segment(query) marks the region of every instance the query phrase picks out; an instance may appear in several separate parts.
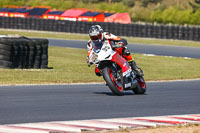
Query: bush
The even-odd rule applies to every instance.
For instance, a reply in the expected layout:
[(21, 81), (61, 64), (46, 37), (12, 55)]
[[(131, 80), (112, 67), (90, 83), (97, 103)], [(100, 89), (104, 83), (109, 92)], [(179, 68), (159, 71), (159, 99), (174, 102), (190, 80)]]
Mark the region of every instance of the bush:
[[(115, 12), (129, 12), (133, 21), (140, 21), (153, 22), (164, 23), (185, 24), (200, 24), (200, 0), (187, 0), (183, 1), (161, 0), (56, 0), (58, 1), (52, 0), (0, 0), (0, 8), (4, 5), (31, 6), (41, 5), (42, 6), (49, 6), (53, 9), (62, 10), (66, 10), (72, 8), (83, 8), (96, 10), (100, 9), (101, 10)], [(108, 5), (108, 2), (112, 2), (110, 3)]]
[(114, 3), (110, 4), (104, 3), (99, 3), (97, 7), (97, 9), (100, 9), (106, 11), (119, 12), (123, 13), (124, 12), (128, 12), (128, 7), (124, 5), (122, 4), (124, 3)]
[(135, 21), (145, 21), (146, 22), (151, 21), (150, 18), (151, 12), (147, 9), (149, 8), (142, 7), (138, 8), (136, 8), (138, 9), (134, 11), (132, 16), (134, 17), (132, 18), (134, 22)]
[(141, 0), (141, 6), (146, 7), (147, 7), (149, 3), (156, 3), (162, 1), (160, 0)]
[(190, 15), (192, 16), (189, 17), (189, 23), (192, 24), (196, 24), (200, 25), (200, 11), (199, 10), (194, 13)]
[(157, 10), (155, 11), (154, 11), (151, 13), (150, 20), (154, 22), (163, 23), (162, 15), (162, 11), (161, 10)]
[(200, 4), (200, 0), (196, 0), (194, 1), (198, 4)]
[(142, 0), (141, 2), (141, 6), (146, 7), (148, 6), (149, 0)]
[(154, 3), (156, 3), (161, 1), (163, 0), (149, 0), (149, 2)]
[(122, 0), (123, 4), (129, 7), (133, 7), (135, 5), (135, 1), (133, 0), (123, 0), (123, 2)]
[(191, 18), (190, 17), (192, 13), (192, 10), (181, 10), (175, 7), (170, 7), (164, 10), (165, 11), (157, 10), (152, 12), (151, 16), (151, 20), (159, 23), (166, 23), (181, 24), (185, 24), (189, 23)]
[(178, 14), (176, 16), (175, 22), (179, 24), (188, 24), (190, 20), (190, 15), (191, 17), (192, 10), (181, 10), (177, 11)]
[(97, 3), (102, 1), (98, 0), (82, 0), (83, 3), (91, 3), (89, 2), (93, 3)]

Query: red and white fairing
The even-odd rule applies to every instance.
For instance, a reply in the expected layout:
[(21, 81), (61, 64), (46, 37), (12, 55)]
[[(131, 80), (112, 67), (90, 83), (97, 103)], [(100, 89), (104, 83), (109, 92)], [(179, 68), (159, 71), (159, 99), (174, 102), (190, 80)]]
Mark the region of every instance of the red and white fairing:
[[(89, 61), (91, 64), (95, 64), (98, 68), (99, 62), (106, 60), (109, 60), (113, 62), (117, 63), (117, 65), (121, 67), (123, 75), (123, 76), (130, 75), (130, 74), (132, 71), (130, 66), (129, 66), (127, 61), (115, 51), (113, 50), (111, 46), (111, 42), (109, 40), (105, 40), (101, 48), (102, 49), (97, 49), (93, 48), (90, 53), (89, 56)], [(91, 41), (91, 45), (94, 45), (93, 41), (92, 43)]]

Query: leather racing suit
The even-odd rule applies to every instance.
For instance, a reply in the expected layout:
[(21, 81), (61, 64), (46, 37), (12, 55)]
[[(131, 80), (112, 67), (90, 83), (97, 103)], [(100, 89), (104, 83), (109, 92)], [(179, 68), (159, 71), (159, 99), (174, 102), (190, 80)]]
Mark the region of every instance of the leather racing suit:
[[(115, 34), (112, 34), (108, 32), (103, 32), (103, 35), (104, 39), (108, 39), (109, 41), (113, 41), (112, 46), (110, 46), (123, 57), (128, 61), (133, 71), (137, 74), (143, 76), (142, 70), (137, 66), (131, 55), (130, 51), (127, 49), (126, 45), (128, 45), (127, 40), (114, 35)], [(93, 40), (89, 40), (87, 46), (88, 52), (88, 56), (89, 56), (91, 51), (92, 51), (93, 48), (91, 43), (92, 41)], [(99, 69), (95, 65), (95, 72), (97, 76), (101, 76), (101, 73)], [(140, 69), (140, 70), (142, 74), (141, 75), (137, 69)]]

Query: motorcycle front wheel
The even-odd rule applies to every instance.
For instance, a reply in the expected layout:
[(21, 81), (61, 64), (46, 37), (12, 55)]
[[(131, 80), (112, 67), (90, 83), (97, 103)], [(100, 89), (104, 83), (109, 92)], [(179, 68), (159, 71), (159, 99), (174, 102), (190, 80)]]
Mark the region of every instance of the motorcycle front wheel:
[(102, 74), (104, 78), (104, 79), (106, 82), (108, 86), (113, 93), (118, 96), (122, 96), (123, 94), (123, 89), (124, 91), (123, 86), (122, 73), (121, 71), (117, 71), (115, 70), (111, 67), (106, 67), (102, 70)]

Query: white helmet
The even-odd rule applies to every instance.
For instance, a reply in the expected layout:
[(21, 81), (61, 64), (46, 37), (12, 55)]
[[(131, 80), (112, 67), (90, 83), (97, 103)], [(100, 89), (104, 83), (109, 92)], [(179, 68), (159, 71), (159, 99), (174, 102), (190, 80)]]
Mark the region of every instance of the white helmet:
[(93, 41), (102, 40), (104, 39), (103, 32), (103, 28), (102, 30), (101, 26), (97, 25), (94, 25), (90, 27), (89, 32), (90, 39)]

